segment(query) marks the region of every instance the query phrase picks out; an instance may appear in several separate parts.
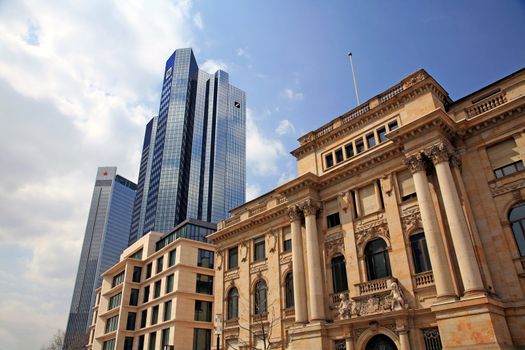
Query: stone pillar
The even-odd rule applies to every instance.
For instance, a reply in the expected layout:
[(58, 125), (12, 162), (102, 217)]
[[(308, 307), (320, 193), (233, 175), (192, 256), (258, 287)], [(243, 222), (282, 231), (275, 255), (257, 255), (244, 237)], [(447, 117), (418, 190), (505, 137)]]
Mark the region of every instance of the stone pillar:
[(421, 154), (416, 154), (406, 159), (405, 162), (412, 174), (416, 191), (419, 208), (426, 241), (432, 266), (432, 270), (438, 299), (454, 298), (456, 297), (445, 252), (445, 249), (440, 232), (426, 174), (424, 162)]
[(444, 142), (431, 147), (426, 153), (432, 160), (434, 164), (446, 214), (451, 236), (455, 251), (464, 288), (466, 293), (480, 292), (484, 291), (483, 283), (474, 250), (466, 220), (456, 187), (452, 175), (449, 163), (450, 152)]
[(304, 204), (303, 209), (306, 227), (306, 244), (308, 271), (308, 285), (310, 293), (309, 298), (309, 304), (311, 320), (325, 320), (325, 310), (322, 277), (322, 267), (317, 233), (316, 216), (318, 206), (310, 200), (307, 200)]
[(400, 343), (400, 350), (410, 350), (410, 344), (409, 340), (408, 331), (404, 330), (398, 331)]
[(305, 276), (301, 226), (301, 212), (297, 206), (293, 206), (288, 209), (288, 213), (291, 224), (292, 248), (293, 287), (294, 291), (294, 304), (295, 322), (300, 323), (306, 323), (308, 320), (306, 301), (306, 293)]
[(346, 350), (354, 350), (354, 346), (353, 337), (350, 337), (345, 339)]

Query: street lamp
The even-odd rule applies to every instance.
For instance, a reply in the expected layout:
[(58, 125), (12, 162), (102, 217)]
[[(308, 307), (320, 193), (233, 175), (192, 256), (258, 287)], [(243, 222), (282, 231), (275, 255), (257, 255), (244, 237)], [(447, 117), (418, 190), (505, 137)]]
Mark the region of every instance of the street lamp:
[(222, 322), (223, 324), (222, 314), (216, 314), (215, 317), (215, 323), (214, 328), (216, 336), (216, 349), (219, 350), (220, 346), (220, 337), (222, 334)]

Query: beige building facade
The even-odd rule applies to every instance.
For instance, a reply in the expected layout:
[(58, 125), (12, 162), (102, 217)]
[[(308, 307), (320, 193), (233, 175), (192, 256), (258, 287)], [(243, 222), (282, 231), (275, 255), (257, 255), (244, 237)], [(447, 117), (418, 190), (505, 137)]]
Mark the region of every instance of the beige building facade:
[(232, 211), (230, 218), (219, 223), (218, 231), (207, 237), (216, 245), (215, 278), (215, 313), (220, 318), (221, 349), (402, 349), (517, 349), (525, 347), (525, 68), (458, 100), (452, 101), (445, 90), (423, 70), (414, 73), (383, 93), (299, 139), (299, 147), (291, 153), (297, 158), (298, 177)]
[(104, 273), (102, 287), (98, 289), (88, 346), (88, 350), (183, 350), (187, 349), (206, 350), (211, 348), (213, 321), (214, 246), (205, 242), (205, 236), (215, 230), (215, 226), (205, 222), (190, 219), (178, 225), (167, 235), (153, 231), (142, 237), (123, 252), (119, 262)]

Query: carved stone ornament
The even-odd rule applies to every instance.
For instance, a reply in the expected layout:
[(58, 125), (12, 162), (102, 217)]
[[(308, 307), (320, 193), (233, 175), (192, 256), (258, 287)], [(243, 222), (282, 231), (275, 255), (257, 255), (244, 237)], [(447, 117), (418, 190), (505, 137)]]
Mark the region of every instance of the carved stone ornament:
[(307, 199), (302, 205), (303, 212), (305, 216), (314, 215), (315, 215), (320, 208), (320, 205), (312, 200), (311, 199)]
[(278, 238), (278, 235), (276, 231), (270, 230), (267, 235), (266, 234), (269, 250), (270, 253), (274, 253), (275, 252)]
[(391, 173), (382, 177), (381, 184), (381, 186), (384, 192), (389, 196), (391, 196), (393, 189), (393, 174)]
[(432, 146), (424, 152), (431, 159), (434, 164), (437, 164), (443, 162), (447, 162), (450, 158), (451, 152), (446, 144), (442, 142)]
[(288, 208), (287, 212), (290, 222), (293, 222), (301, 219), (301, 212), (300, 208), (296, 205), (293, 205)]
[(450, 156), (450, 164), (454, 167), (460, 169), (461, 169), (462, 163), (460, 156), (457, 152)]
[(353, 308), (352, 315), (359, 316), (365, 316), (374, 314), (378, 314), (401, 310), (406, 310), (408, 306), (400, 288), (396, 282), (392, 282), (390, 286), (390, 293), (386, 294), (382, 293), (373, 294), (364, 299), (354, 300), (355, 307)]
[(416, 84), (421, 81), (423, 81), (426, 77), (424, 73), (421, 72), (419, 73), (403, 83), (403, 89), (407, 89), (412, 86)]
[(217, 250), (216, 254), (217, 258), (216, 257), (217, 265), (217, 270), (221, 271), (220, 270), (222, 269), (223, 257), (224, 252), (221, 250)]
[(337, 196), (339, 208), (345, 212), (347, 211), (349, 207), (352, 200), (351, 193), (350, 191), (344, 191), (346, 192), (342, 192)]
[(417, 229), (422, 228), (422, 221), (420, 211), (418, 206), (414, 206), (403, 210), (402, 215), (402, 220), (403, 232), (407, 235), (413, 233)]
[(390, 240), (390, 236), (387, 223), (385, 219), (382, 219), (363, 226), (356, 231), (355, 234), (357, 246), (360, 248), (359, 250), (361, 253), (363, 249), (361, 249), (365, 243), (377, 237), (383, 237), (388, 243)]
[(341, 232), (336, 234), (329, 236), (325, 239), (325, 247), (328, 256), (332, 256), (334, 253), (339, 252), (343, 253), (345, 249), (344, 246), (344, 236), (343, 232)]
[(490, 189), (493, 196), (496, 196), (511, 192), (513, 193), (513, 197), (516, 201), (521, 199), (521, 194), (520, 192), (522, 188), (525, 188), (525, 181), (520, 179), (520, 180), (500, 185), (496, 181), (489, 184)]
[(420, 171), (425, 171), (426, 166), (425, 163), (422, 153), (418, 153), (416, 154), (408, 157), (404, 159), (404, 164), (408, 167), (409, 171), (413, 174)]
[(347, 293), (341, 293), (340, 296), (340, 302), (338, 306), (339, 319), (340, 318), (342, 320), (351, 318), (352, 314), (352, 311), (353, 301), (349, 298)]
[(398, 285), (397, 282), (392, 282), (390, 287), (391, 289), (390, 297), (391, 299), (391, 305), (390, 307), (391, 311), (403, 310), (407, 309), (407, 305), (403, 294), (402, 291)]
[(244, 241), (240, 243), (240, 252), (241, 260), (242, 262), (246, 262), (248, 254), (248, 242)]

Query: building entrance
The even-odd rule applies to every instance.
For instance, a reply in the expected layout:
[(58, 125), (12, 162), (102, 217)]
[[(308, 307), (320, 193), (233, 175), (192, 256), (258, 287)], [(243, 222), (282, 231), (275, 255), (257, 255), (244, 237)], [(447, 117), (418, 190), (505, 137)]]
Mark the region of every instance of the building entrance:
[(380, 334), (371, 338), (368, 342), (366, 346), (365, 350), (397, 350), (395, 343), (388, 337), (384, 335)]

